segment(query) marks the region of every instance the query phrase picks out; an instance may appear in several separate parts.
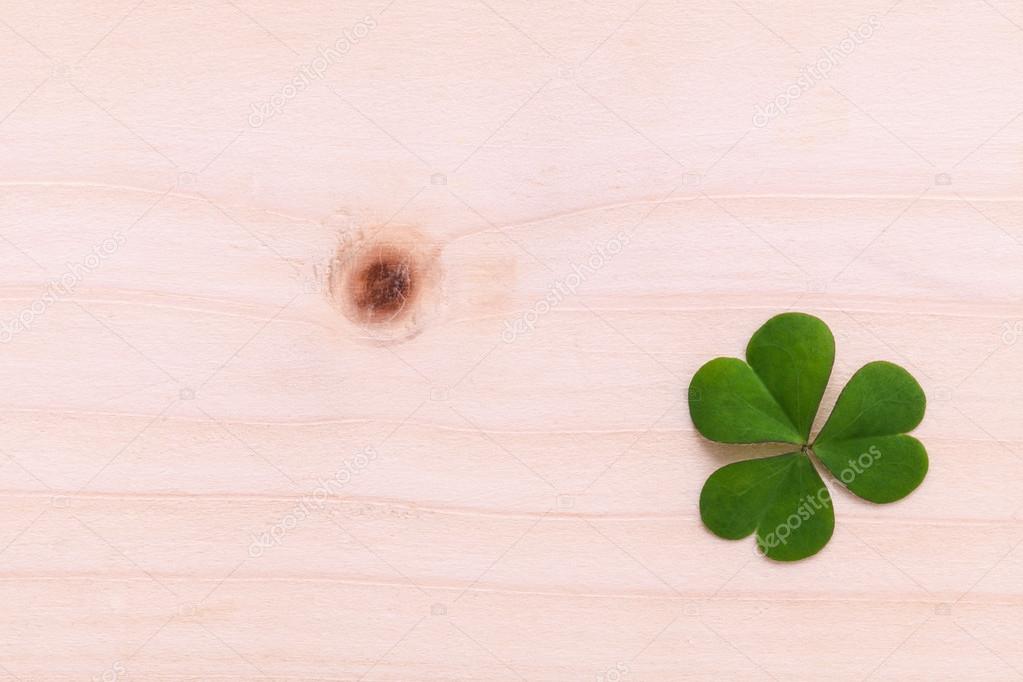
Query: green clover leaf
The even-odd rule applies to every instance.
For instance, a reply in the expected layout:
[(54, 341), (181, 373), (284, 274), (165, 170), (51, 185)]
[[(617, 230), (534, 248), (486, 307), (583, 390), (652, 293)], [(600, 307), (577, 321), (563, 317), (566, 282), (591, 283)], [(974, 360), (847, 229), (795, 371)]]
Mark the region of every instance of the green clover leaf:
[(739, 444), (775, 442), (793, 444), (799, 450), (777, 456), (736, 462), (717, 469), (707, 480), (700, 495), (701, 520), (713, 533), (726, 539), (740, 539), (755, 532), (759, 550), (772, 560), (795, 561), (816, 554), (829, 542), (835, 525), (831, 497), (811, 458), (815, 458), (851, 492), (873, 503), (888, 503), (905, 497), (921, 483), (928, 469), (927, 453), (920, 442), (907, 434), (923, 419), (926, 401), (922, 388), (908, 372), (891, 362), (871, 362), (856, 372), (842, 391), (827, 422), (812, 442), (809, 435), (834, 363), (835, 341), (828, 327), (818, 318), (800, 313), (785, 313), (769, 319), (749, 340), (745, 362), (735, 358), (716, 358), (701, 366), (690, 383), (689, 402), (692, 421), (702, 436), (717, 442)]

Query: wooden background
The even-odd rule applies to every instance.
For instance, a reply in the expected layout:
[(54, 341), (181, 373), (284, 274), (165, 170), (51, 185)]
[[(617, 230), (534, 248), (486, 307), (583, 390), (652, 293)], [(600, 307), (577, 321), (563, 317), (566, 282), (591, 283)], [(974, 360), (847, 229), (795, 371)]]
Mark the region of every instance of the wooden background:
[[(3, 2), (0, 13), (0, 675), (19, 680), (428, 680), (1009, 679), (1023, 678), (1023, 417), (1023, 90), (1023, 7), (1009, 0), (842, 2), (527, 2), (514, 0), (318, 2)], [(931, 470), (921, 489), (900, 503), (876, 507), (836, 490), (836, 535), (819, 556), (788, 566), (756, 557), (753, 541), (721, 541), (701, 527), (696, 500), (707, 474), (751, 449), (710, 445), (693, 432), (684, 396), (692, 372), (713, 355), (737, 355), (766, 317), (790, 308), (819, 315), (836, 331), (838, 359), (821, 417), (851, 373), (870, 359), (895, 360), (916, 375), (930, 399), (918, 436), (930, 450)], [(414, 229), (438, 249), (439, 285), (415, 314), (413, 330), (386, 343), (343, 317), (324, 286), (337, 246)], [(794, 94), (785, 112), (754, 121), (755, 111)], [(807, 79), (807, 66), (831, 58), (827, 77)], [(848, 30), (871, 30), (848, 51)]]

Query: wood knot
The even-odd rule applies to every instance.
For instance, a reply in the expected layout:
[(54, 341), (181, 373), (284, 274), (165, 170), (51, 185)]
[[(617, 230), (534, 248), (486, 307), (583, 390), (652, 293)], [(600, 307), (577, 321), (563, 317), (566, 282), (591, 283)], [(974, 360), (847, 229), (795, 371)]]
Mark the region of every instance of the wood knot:
[(350, 293), (353, 305), (362, 319), (367, 322), (377, 322), (392, 321), (413, 306), (417, 289), (417, 277), (413, 270), (413, 265), (405, 254), (388, 250), (378, 252), (361, 265), (352, 280)]
[(392, 341), (407, 338), (418, 332), (428, 311), (435, 306), (439, 281), (438, 250), (417, 231), (406, 227), (389, 227), (375, 232), (368, 230), (344, 235), (331, 264), (329, 280), (329, 289), (333, 304), (352, 322), (368, 333), (371, 339), (381, 341)]

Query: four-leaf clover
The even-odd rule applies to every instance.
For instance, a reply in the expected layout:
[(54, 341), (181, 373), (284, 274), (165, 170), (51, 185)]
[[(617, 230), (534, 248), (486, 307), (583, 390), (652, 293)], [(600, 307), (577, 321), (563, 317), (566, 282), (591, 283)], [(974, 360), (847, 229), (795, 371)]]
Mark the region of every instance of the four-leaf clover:
[(697, 429), (707, 439), (724, 443), (788, 443), (799, 450), (777, 456), (741, 461), (720, 468), (707, 479), (700, 496), (700, 512), (704, 523), (717, 536), (737, 540), (755, 532), (759, 550), (772, 559), (792, 562), (815, 554), (828, 543), (835, 525), (831, 497), (812, 460), (816, 458), (851, 492), (874, 503), (888, 503), (905, 497), (921, 483), (928, 469), (928, 458), (922, 443), (907, 434), (923, 419), (926, 401), (922, 388), (906, 370), (889, 362), (871, 362), (857, 371), (843, 389), (827, 422), (812, 441), (809, 435), (834, 363), (835, 341), (828, 327), (818, 318), (800, 313), (785, 313), (768, 320), (749, 340), (745, 360), (722, 357), (707, 362), (693, 375), (689, 395), (690, 414)]

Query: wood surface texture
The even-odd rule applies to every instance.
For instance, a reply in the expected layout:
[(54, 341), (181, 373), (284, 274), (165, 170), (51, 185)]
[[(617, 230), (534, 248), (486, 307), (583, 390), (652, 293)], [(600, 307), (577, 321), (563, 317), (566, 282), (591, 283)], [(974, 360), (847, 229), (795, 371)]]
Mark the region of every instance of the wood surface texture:
[[(401, 0), (326, 2), (100, 0), (0, 4), (0, 669), (2, 680), (598, 680), (1000, 680), (1023, 678), (1023, 6), (1011, 0), (886, 0), (882, 2)], [(721, 464), (783, 448), (718, 446), (700, 438), (689, 419), (685, 392), (694, 370), (715, 355), (741, 355), (752, 331), (785, 309), (820, 315), (837, 335), (837, 360), (817, 426), (854, 370), (876, 358), (901, 363), (921, 381), (930, 402), (919, 436), (932, 458), (924, 485), (898, 504), (872, 506), (835, 487), (836, 532), (822, 553), (792, 565), (757, 556), (752, 540), (722, 541), (702, 527), (697, 502), (704, 479)], [(419, 249), (430, 275), (398, 322), (371, 325), (352, 318), (335, 277), (358, 256), (384, 246)]]

